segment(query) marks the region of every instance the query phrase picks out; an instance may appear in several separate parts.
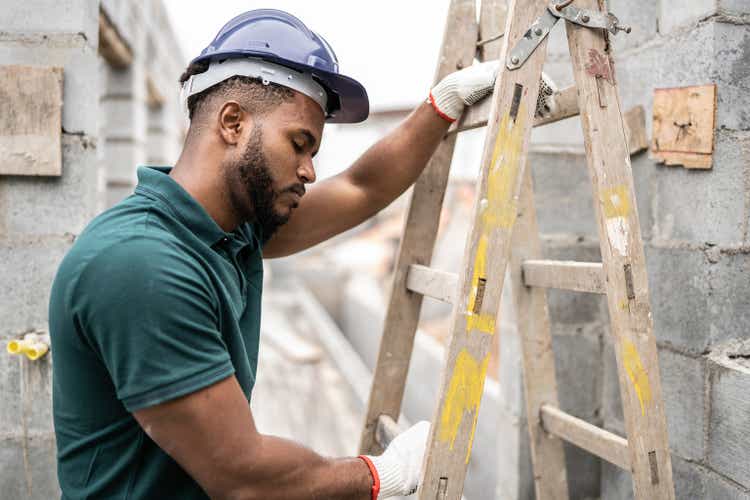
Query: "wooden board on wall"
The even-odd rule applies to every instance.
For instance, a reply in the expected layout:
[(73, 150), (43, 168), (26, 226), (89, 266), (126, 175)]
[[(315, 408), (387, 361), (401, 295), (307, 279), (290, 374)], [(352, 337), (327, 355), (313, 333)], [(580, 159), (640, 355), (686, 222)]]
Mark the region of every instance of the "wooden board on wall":
[(716, 102), (716, 84), (709, 85), (658, 89), (654, 89), (652, 157), (669, 165), (683, 165), (687, 168), (711, 168), (712, 160)]
[(0, 175), (60, 176), (62, 172), (61, 147), (61, 122), (63, 69), (58, 67), (38, 67), (11, 65), (0, 67), (0, 99), (3, 109), (0, 113)]

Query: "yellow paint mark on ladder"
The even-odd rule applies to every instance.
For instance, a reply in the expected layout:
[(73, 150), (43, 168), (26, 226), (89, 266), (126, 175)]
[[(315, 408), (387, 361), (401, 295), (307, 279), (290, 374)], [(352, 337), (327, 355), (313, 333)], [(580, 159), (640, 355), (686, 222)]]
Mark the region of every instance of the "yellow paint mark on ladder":
[(463, 349), (458, 355), (452, 373), (441, 413), (438, 437), (441, 441), (450, 443), (450, 449), (452, 450), (465, 413), (468, 412), (473, 413), (473, 417), (466, 456), (466, 464), (469, 460), (475, 432), (479, 409), (489, 358), (489, 353), (480, 364), (467, 350)]
[(524, 133), (524, 115), (522, 103), (516, 121), (511, 120), (510, 114), (505, 114), (501, 121), (493, 150), (487, 181), (487, 199), (482, 201), (480, 217), (481, 233), (475, 254), (472, 279), (467, 311), (466, 326), (467, 334), (474, 330), (491, 335), (495, 333), (496, 325), (494, 310), (489, 313), (481, 313), (482, 304), (487, 276), (486, 262), (490, 235), (496, 229), (511, 229), (516, 219), (518, 208), (518, 201), (514, 195), (519, 179)]
[(645, 406), (649, 404), (651, 400), (651, 390), (648, 375), (645, 370), (635, 345), (630, 340), (623, 340), (622, 345), (622, 361), (628, 375), (634, 387), (641, 406), (642, 415), (645, 415)]

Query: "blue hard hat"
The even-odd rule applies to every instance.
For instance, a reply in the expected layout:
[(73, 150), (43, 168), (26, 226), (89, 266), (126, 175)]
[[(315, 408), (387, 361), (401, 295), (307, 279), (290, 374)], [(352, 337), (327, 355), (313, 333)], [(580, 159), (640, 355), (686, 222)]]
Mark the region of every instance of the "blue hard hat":
[(204, 49), (191, 63), (212, 61), (238, 57), (249, 57), (261, 59), (309, 74), (324, 88), (328, 95), (327, 121), (334, 123), (354, 123), (364, 121), (369, 113), (369, 102), (366, 90), (358, 81), (339, 73), (338, 59), (329, 44), (319, 35), (312, 31), (296, 17), (286, 12), (274, 9), (259, 9), (243, 13), (230, 20), (219, 32), (209, 46)]

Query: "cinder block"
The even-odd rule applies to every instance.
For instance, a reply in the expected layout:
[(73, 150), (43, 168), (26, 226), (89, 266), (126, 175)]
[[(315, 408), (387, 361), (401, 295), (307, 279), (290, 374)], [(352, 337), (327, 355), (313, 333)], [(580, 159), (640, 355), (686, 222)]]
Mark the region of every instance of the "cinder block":
[[(747, 336), (747, 326), (750, 322), (750, 310), (744, 306), (746, 297), (750, 296), (750, 260), (746, 254), (721, 254), (708, 258), (704, 252), (694, 250), (659, 248), (648, 246), (646, 250), (655, 333), (659, 341), (668, 343), (679, 349), (695, 354), (700, 354), (712, 345), (734, 338), (743, 338)], [(679, 290), (679, 301), (674, 295)]]
[(748, 337), (748, 325), (750, 325), (750, 309), (747, 301), (750, 296), (750, 253), (728, 253), (721, 254), (716, 262), (707, 268), (710, 291), (707, 299), (708, 307), (705, 315), (710, 319), (710, 339), (712, 344), (717, 344), (733, 339)]
[(588, 452), (567, 443), (564, 444), (569, 496), (570, 500), (587, 500), (593, 498), (597, 498), (601, 489), (601, 472), (602, 460)]
[(610, 0), (607, 2), (609, 11), (619, 18), (620, 23), (632, 27), (632, 32), (628, 34), (621, 32), (614, 36), (610, 35), (609, 39), (613, 46), (613, 53), (617, 54), (640, 45), (656, 36), (658, 25), (658, 2), (647, 0), (632, 1), (624, 0)]
[(573, 234), (579, 236), (597, 237), (597, 229), (593, 206), (591, 186), (584, 156), (575, 154), (547, 153), (536, 152), (530, 155), (529, 160), (533, 175), (535, 202), (540, 232), (544, 234)]
[(680, 500), (695, 500), (699, 499), (714, 500), (750, 500), (750, 493), (745, 489), (723, 478), (718, 474), (703, 466), (695, 463), (686, 461), (673, 454), (672, 459), (673, 476), (676, 498)]
[(692, 0), (688, 2), (677, 0), (662, 0), (659, 3), (659, 33), (666, 34), (678, 28), (688, 28), (696, 24), (700, 20), (705, 18), (716, 12), (717, 8), (717, 0)]
[(652, 238), (654, 226), (654, 221), (653, 202), (655, 190), (655, 179), (658, 174), (658, 170), (646, 152), (642, 152), (635, 155), (631, 156), (631, 163), (637, 209), (641, 231), (641, 236), (644, 241), (648, 241)]
[(107, 137), (115, 137), (119, 139), (129, 138), (139, 142), (145, 142), (146, 138), (147, 115), (145, 102), (138, 101), (134, 99), (119, 97), (115, 98), (102, 99), (103, 119), (103, 135)]
[[(739, 130), (745, 130), (750, 129), (750, 110), (747, 105), (747, 96), (750, 91), (750, 36), (747, 24), (720, 23), (711, 23), (714, 29), (714, 44), (712, 62), (712, 80), (707, 79), (706, 83), (713, 81), (718, 84), (717, 99), (717, 128), (724, 128)], [(744, 7), (746, 12), (750, 11), (749, 5), (746, 1)]]
[(580, 335), (553, 335), (553, 349), (555, 353), (555, 362), (560, 407), (567, 412), (598, 425), (600, 398), (600, 388), (602, 370), (600, 353), (601, 349), (599, 336), (589, 334)]
[[(718, 84), (716, 128), (743, 130), (750, 128), (750, 113), (745, 106), (740, 105), (750, 88), (750, 73), (747, 69), (750, 58), (750, 46), (744, 42), (747, 30), (746, 25), (727, 24), (709, 21), (689, 30), (678, 30), (671, 36), (660, 39), (658, 44), (616, 57), (616, 68), (620, 93), (624, 110), (639, 104), (645, 106), (647, 126), (650, 135), (654, 88), (676, 87), (714, 83)], [(675, 57), (675, 54), (690, 54), (690, 57)]]
[[(655, 237), (664, 240), (676, 240), (723, 245), (741, 244), (744, 234), (745, 219), (743, 178), (746, 165), (750, 162), (750, 132), (741, 134), (719, 131), (716, 135), (713, 170), (690, 170), (678, 167), (659, 166), (655, 175), (656, 191), (656, 214)], [(745, 151), (743, 144), (747, 145), (749, 149)]]
[(633, 500), (634, 496), (633, 494), (632, 477), (629, 471), (625, 471), (622, 469), (605, 461), (602, 461), (601, 469), (602, 473), (601, 486), (601, 498), (608, 500)]
[(115, 182), (119, 185), (126, 183), (134, 186), (137, 182), (137, 167), (144, 164), (145, 160), (145, 143), (139, 143), (130, 141), (108, 140), (103, 145), (103, 155), (107, 181), (111, 182)]
[(61, 178), (12, 176), (3, 178), (0, 188), (0, 228), (0, 235), (29, 236), (37, 236), (71, 234), (79, 234), (94, 215), (96, 210), (97, 178), (98, 174), (96, 145), (91, 138), (67, 134), (62, 135), (63, 174)]
[(91, 47), (96, 50), (98, 40), (98, 20), (99, 12), (97, 0), (61, 0), (57, 1), (41, 0), (26, 0), (21, 2), (5, 2), (3, 6), (3, 31), (22, 33), (36, 32), (57, 33), (84, 33)]
[(695, 354), (699, 354), (707, 349), (710, 343), (711, 315), (708, 302), (710, 289), (705, 269), (710, 265), (703, 252), (693, 250), (658, 248), (646, 246), (647, 267), (655, 334), (658, 342), (667, 343), (678, 349)]
[(735, 484), (731, 483), (717, 474), (707, 473), (705, 479), (705, 498), (712, 500), (750, 500), (750, 487), (739, 487)]
[(42, 239), (22, 240), (0, 239), (0, 274), (3, 278), (0, 282), (0, 304), (2, 304), (3, 320), (0, 330), (0, 338), (6, 338), (10, 335), (34, 329), (47, 330), (47, 312), (51, 285), (58, 266), (64, 255), (72, 244), (72, 239), (65, 237), (52, 237)]
[[(750, 362), (742, 358), (731, 359), (724, 355), (712, 355), (709, 359), (711, 410), (708, 433), (708, 462), (710, 466), (725, 476), (745, 486), (750, 486), (750, 416), (750, 398)], [(750, 355), (750, 348), (746, 346), (740, 354)]]
[(93, 137), (97, 136), (97, 129), (100, 111), (99, 100), (98, 62), (95, 50), (80, 41), (78, 46), (68, 47), (52, 44), (48, 46), (20, 41), (8, 41), (0, 44), (0, 64), (13, 64), (63, 67), (63, 92), (62, 127), (64, 132), (73, 133), (83, 133)]
[(705, 406), (704, 397), (704, 361), (680, 355), (662, 348), (659, 353), (659, 363), (662, 386), (662, 397), (667, 419), (669, 441), (671, 450), (685, 458), (697, 460), (702, 460), (704, 456), (704, 410)]
[(26, 478), (24, 466), (24, 453), (23, 449), (22, 438), (18, 437), (5, 437), (0, 440), (0, 464), (4, 464), (0, 469), (0, 488), (3, 498), (14, 499), (19, 499), (28, 498), (28, 492), (26, 484)]
[[(584, 324), (595, 322), (606, 321), (606, 316), (602, 316), (605, 300), (603, 296), (550, 289), (547, 293), (549, 311), (553, 332), (560, 333), (569, 333), (574, 332)], [(543, 245), (545, 258), (556, 260), (568, 260), (594, 262), (601, 262), (598, 240), (574, 238), (545, 238)]]
[(602, 364), (603, 362), (602, 389), (602, 410), (601, 414), (606, 427), (619, 430), (624, 428), (624, 418), (615, 353), (612, 345), (612, 341), (609, 338), (603, 345)]

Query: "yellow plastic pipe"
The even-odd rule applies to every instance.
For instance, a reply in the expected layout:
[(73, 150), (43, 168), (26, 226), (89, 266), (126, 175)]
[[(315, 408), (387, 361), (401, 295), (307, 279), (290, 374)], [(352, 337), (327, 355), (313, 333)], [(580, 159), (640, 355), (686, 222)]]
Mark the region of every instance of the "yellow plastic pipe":
[(49, 350), (49, 336), (32, 333), (25, 335), (23, 339), (14, 339), (9, 341), (6, 348), (8, 353), (17, 355), (24, 354), (28, 357), (27, 358), (33, 361), (37, 360), (46, 354)]

